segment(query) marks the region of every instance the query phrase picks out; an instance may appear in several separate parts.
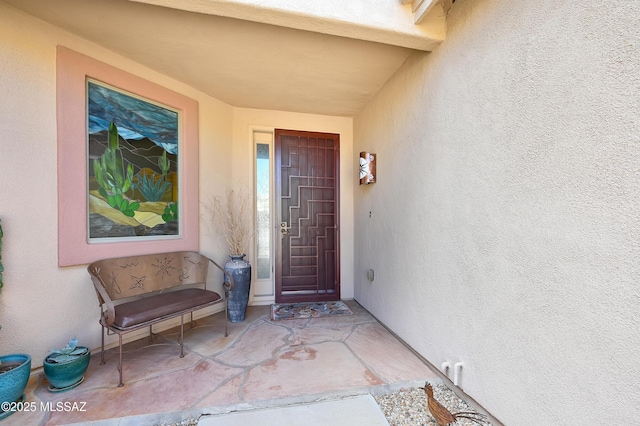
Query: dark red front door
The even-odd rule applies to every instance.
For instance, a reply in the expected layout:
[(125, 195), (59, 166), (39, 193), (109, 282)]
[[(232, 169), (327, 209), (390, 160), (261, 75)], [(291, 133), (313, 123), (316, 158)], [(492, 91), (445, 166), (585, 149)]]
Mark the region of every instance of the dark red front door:
[(275, 133), (276, 187), (279, 244), (276, 244), (276, 302), (322, 301), (339, 300), (340, 277), (339, 270), (339, 207), (338, 203), (339, 155), (339, 135), (276, 129)]

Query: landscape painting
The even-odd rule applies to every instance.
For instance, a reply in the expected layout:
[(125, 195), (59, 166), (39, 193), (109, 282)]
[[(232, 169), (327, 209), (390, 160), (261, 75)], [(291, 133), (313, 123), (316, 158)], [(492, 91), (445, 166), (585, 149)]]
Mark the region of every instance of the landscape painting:
[(178, 170), (179, 142), (179, 113), (170, 108), (93, 80), (87, 80), (87, 122), (88, 160), (87, 164), (88, 212), (87, 224), (89, 241), (111, 241), (115, 238), (151, 238), (180, 235)]

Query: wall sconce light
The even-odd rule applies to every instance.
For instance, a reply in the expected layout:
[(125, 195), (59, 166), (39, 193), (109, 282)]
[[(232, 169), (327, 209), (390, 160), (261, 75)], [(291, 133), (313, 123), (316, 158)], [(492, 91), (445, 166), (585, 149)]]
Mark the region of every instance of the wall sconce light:
[(360, 152), (359, 165), (360, 165), (359, 172), (360, 184), (370, 184), (376, 182), (376, 154), (365, 152)]

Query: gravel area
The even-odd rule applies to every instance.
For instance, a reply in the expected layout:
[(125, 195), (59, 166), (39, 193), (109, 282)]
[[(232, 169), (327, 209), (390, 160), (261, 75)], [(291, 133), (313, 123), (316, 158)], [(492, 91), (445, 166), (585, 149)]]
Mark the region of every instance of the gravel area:
[[(390, 425), (393, 426), (437, 426), (436, 422), (429, 412), (427, 406), (427, 396), (422, 388), (404, 388), (399, 391), (383, 395), (373, 396), (380, 407)], [(434, 398), (444, 406), (452, 413), (464, 411), (475, 411), (467, 403), (462, 400), (452, 391), (443, 384), (437, 383), (432, 385), (434, 393)], [(479, 425), (467, 419), (460, 419), (456, 421), (455, 425), (463, 426)], [(485, 426), (489, 426), (492, 424), (487, 421), (479, 423)]]

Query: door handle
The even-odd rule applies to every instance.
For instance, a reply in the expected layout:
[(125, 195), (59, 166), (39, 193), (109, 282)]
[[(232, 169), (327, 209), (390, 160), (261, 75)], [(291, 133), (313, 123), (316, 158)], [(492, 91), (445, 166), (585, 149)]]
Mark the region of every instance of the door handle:
[(290, 228), (287, 223), (288, 222), (281, 222), (280, 225), (280, 232), (284, 235), (288, 234), (288, 232)]

